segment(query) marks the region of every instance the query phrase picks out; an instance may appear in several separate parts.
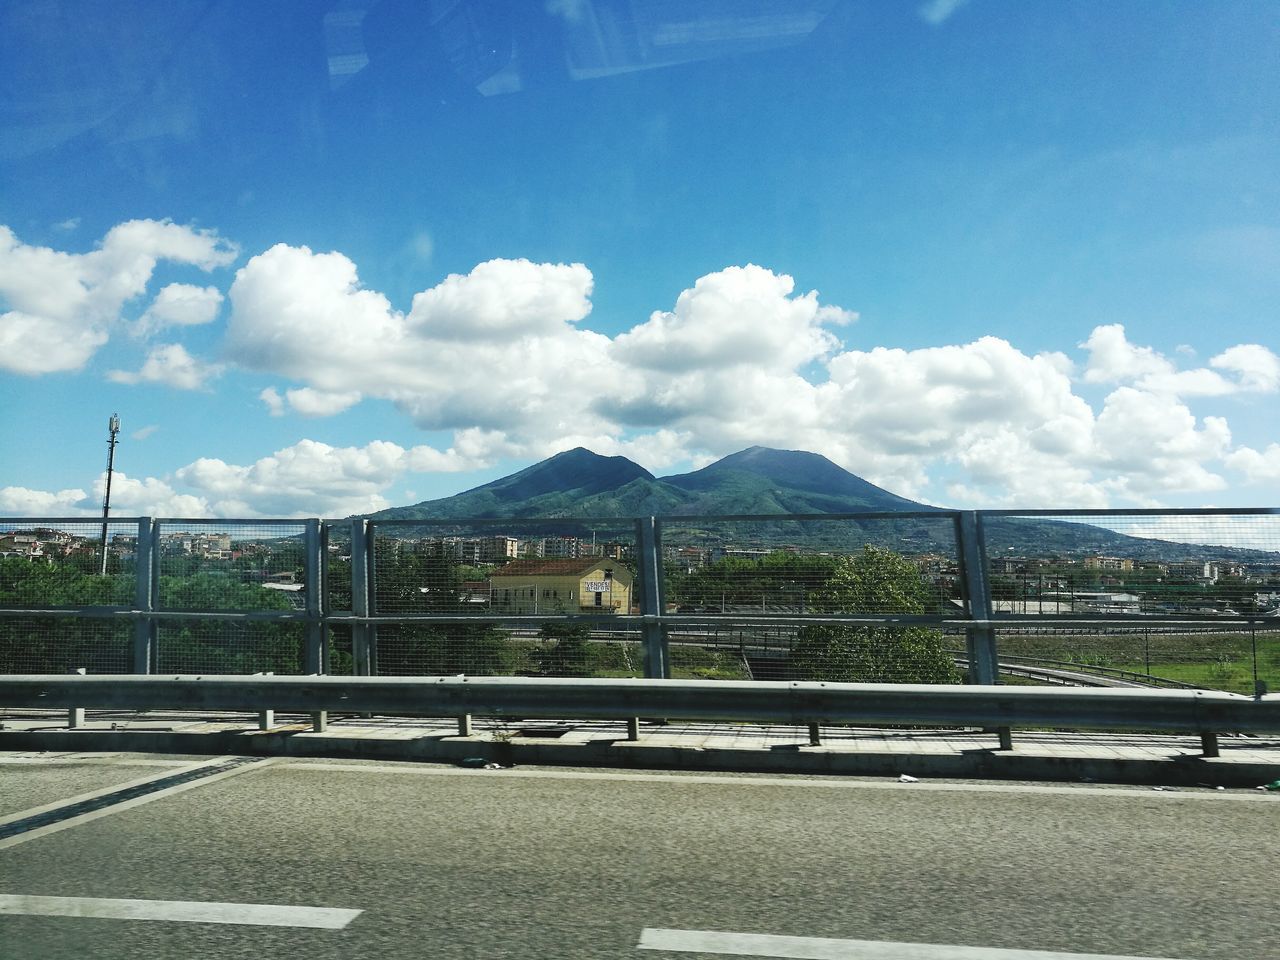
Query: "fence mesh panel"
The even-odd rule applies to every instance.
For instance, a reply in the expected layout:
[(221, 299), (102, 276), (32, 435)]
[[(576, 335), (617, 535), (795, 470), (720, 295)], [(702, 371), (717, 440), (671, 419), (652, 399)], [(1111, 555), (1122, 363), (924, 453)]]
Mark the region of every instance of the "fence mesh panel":
[(250, 674), (255, 673), (298, 674), (303, 672), (304, 627), (297, 623), (269, 623), (249, 621), (208, 621), (194, 619), (163, 622), (158, 629), (157, 654), (158, 671), (163, 674)]
[(442, 676), (462, 674), (473, 676), (640, 677), (644, 675), (643, 649), (637, 632), (621, 630), (593, 630), (588, 623), (552, 621), (527, 628), (506, 628), (483, 622), (443, 624), (405, 623), (377, 625), (376, 632), (377, 674), (385, 676)]
[(324, 592), (323, 603), (326, 610), (339, 611), (352, 611), (351, 527), (348, 521), (331, 521), (323, 524), (323, 566), (322, 583)]
[(635, 522), (627, 520), (512, 520), (500, 524), (456, 522), (379, 522), (373, 525), (373, 612), (379, 615), (424, 614), (493, 616), (566, 615), (607, 615), (631, 613), (639, 597), (635, 585)]
[(304, 527), (303, 523), (284, 523), (160, 521), (155, 562), (159, 574), (158, 607), (163, 609), (223, 611), (296, 610), (305, 608)]
[(92, 606), (131, 606), (136, 594), (136, 572), (137, 522), (109, 521), (107, 525), (106, 575), (102, 575), (103, 526), (101, 521), (85, 522), (54, 520), (2, 520), (0, 524), (0, 608), (46, 608)]
[(954, 523), (950, 515), (910, 515), (904, 517), (855, 519), (833, 518), (726, 520), (686, 518), (664, 518), (662, 534), (666, 602), (677, 613), (707, 615), (831, 615), (890, 614), (941, 615), (961, 613), (961, 592)]
[(1032, 681), (1051, 683), (1106, 685), (1190, 686), (1253, 695), (1257, 679), (1274, 686), (1280, 654), (1280, 625), (1271, 629), (1247, 625), (1219, 626), (1191, 623), (1179, 626), (1101, 625), (1094, 627), (1005, 628), (999, 631), (998, 646), (1004, 682)]
[(133, 625), (126, 619), (103, 619), (61, 616), (0, 618), (0, 673), (67, 673), (83, 667), (91, 674), (131, 672)]
[(769, 626), (747, 622), (713, 622), (708, 624), (673, 627), (669, 633), (672, 674), (674, 678), (744, 680), (805, 680), (876, 683), (960, 683), (962, 675), (949, 641), (940, 629), (929, 626), (870, 626), (812, 623)]
[(1098, 616), (1149, 614), (1193, 618), (1280, 615), (1280, 515), (1211, 513), (1093, 516), (1081, 513), (1056, 516), (990, 516), (984, 522), (993, 608), (996, 615)]

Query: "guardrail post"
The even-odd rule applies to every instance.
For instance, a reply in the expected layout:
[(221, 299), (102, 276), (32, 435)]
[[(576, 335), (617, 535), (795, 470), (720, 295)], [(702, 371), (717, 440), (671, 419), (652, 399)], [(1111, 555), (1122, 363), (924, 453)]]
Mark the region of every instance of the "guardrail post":
[(155, 610), (156, 580), (156, 536), (155, 526), (151, 517), (139, 518), (135, 558), (135, 589), (134, 606), (140, 615), (134, 624), (132, 672), (136, 674), (151, 674), (155, 655), (156, 623), (150, 615)]
[[(85, 709), (82, 707), (72, 707), (68, 709), (68, 728), (73, 729), (83, 727), (85, 720)], [(87, 669), (82, 667), (70, 671), (74, 675), (86, 675)]]
[(661, 620), (665, 612), (662, 558), (659, 529), (655, 518), (651, 516), (637, 519), (638, 568), (640, 592), (640, 611), (644, 619), (642, 630), (644, 649), (645, 677), (652, 679), (670, 679), (669, 650), (667, 631)]
[(351, 625), (352, 639), (353, 671), (356, 676), (371, 676), (375, 674), (376, 664), (371, 625), (364, 619), (370, 615), (370, 552), (370, 533), (368, 520), (354, 517), (351, 528), (351, 591), (352, 613), (357, 619)]
[[(259, 730), (264, 731), (268, 731), (275, 726), (275, 713), (274, 709), (264, 709), (259, 712)], [(268, 677), (275, 676), (273, 672), (268, 671), (264, 673), (255, 673), (254, 676), (264, 676)]]

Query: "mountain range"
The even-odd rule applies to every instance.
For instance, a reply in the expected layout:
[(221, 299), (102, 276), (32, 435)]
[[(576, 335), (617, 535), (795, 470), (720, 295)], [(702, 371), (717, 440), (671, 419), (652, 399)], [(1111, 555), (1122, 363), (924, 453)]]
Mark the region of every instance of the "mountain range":
[(785, 451), (757, 446), (735, 453), (694, 472), (661, 478), (623, 456), (604, 457), (581, 447), (557, 454), (519, 472), (450, 497), (386, 510), (370, 515), (376, 519), (439, 519), (509, 517), (632, 517), (644, 515), (797, 514), (927, 510), (935, 509), (891, 493), (842, 469), (823, 456), (803, 451)]
[[(371, 513), (372, 519), (411, 520), (628, 518), (653, 515), (674, 516), (936, 512), (942, 509), (898, 496), (851, 473), (819, 454), (755, 446), (728, 456), (694, 472), (659, 478), (624, 456), (605, 457), (581, 447), (562, 452), (514, 474), (446, 498)], [(1180, 560), (1207, 559), (1207, 547), (1129, 536), (1087, 523), (1015, 518), (990, 518), (986, 524), (988, 552), (1027, 556), (1104, 554), (1123, 557)], [(909, 525), (872, 520), (856, 522), (868, 542), (916, 552), (955, 550), (948, 523), (925, 518)], [(807, 547), (826, 548), (848, 540), (848, 530), (840, 533), (827, 524), (812, 524), (800, 538)], [(1275, 554), (1232, 547), (1212, 547), (1213, 558), (1275, 561)], [(793, 524), (782, 537), (784, 542), (795, 542), (798, 536)]]

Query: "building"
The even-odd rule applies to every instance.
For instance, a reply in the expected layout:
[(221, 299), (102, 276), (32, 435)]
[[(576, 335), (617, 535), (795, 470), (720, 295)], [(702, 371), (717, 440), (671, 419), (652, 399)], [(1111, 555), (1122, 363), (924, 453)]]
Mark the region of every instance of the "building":
[(1108, 556), (1096, 555), (1084, 558), (1083, 567), (1088, 570), (1134, 571), (1134, 561), (1129, 558), (1112, 557)]
[(628, 613), (632, 604), (632, 577), (629, 570), (602, 557), (517, 560), (493, 571), (490, 577), (491, 612), (520, 615), (606, 613)]

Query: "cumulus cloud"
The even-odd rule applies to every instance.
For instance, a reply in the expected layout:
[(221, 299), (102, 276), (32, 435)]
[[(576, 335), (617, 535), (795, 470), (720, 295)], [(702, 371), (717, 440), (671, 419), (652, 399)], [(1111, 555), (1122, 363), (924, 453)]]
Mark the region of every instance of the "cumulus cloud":
[(270, 415), (274, 417), (279, 417), (284, 415), (285, 411), (285, 402), (276, 389), (268, 387), (262, 390), (259, 395), (259, 399), (265, 404)]
[(189, 390), (205, 389), (209, 380), (218, 376), (223, 369), (220, 365), (205, 363), (193, 357), (180, 344), (166, 344), (152, 348), (140, 370), (136, 372), (114, 370), (108, 371), (107, 378), (113, 382), (124, 384), (159, 383), (178, 389)]
[(144, 293), (159, 261), (191, 265), (206, 272), (229, 264), (236, 255), (235, 247), (213, 233), (166, 221), (134, 220), (114, 226), (91, 253), (70, 253), (22, 243), (10, 228), (0, 225), (0, 303), (7, 308), (0, 316), (0, 368), (31, 375), (80, 369), (108, 339), (125, 303)]
[[(113, 474), (112, 509), (116, 516), (141, 515), (176, 518), (339, 517), (378, 510), (391, 505), (384, 494), (392, 485), (410, 473), (474, 470), (492, 465), (455, 445), (444, 451), (423, 444), (407, 449), (389, 441), (376, 440), (359, 447), (336, 447), (307, 438), (247, 464), (238, 464), (211, 457), (197, 459), (164, 477), (135, 478), (118, 470)], [(90, 495), (79, 489), (50, 492), (18, 487), (0, 488), (0, 516), (93, 516), (99, 513), (106, 475), (99, 477)]]
[(214, 286), (201, 287), (189, 284), (171, 283), (160, 289), (151, 304), (138, 321), (134, 331), (141, 336), (147, 336), (166, 327), (200, 325), (212, 322), (216, 317), (223, 298), (221, 292)]
[(83, 513), (87, 494), (82, 489), (67, 489), (55, 492), (35, 490), (18, 486), (0, 487), (0, 515), (15, 516), (48, 516), (78, 515)]
[[(1185, 368), (1152, 348), (1130, 342), (1122, 325), (1098, 326), (1081, 345), (1087, 360), (1081, 371), (1064, 353), (1027, 354), (998, 337), (916, 350), (846, 349), (837, 335), (857, 314), (821, 301), (817, 291), (797, 293), (792, 277), (753, 265), (729, 267), (697, 279), (672, 305), (612, 339), (587, 329), (593, 278), (583, 265), (495, 259), (417, 294), (404, 314), (379, 292), (362, 287), (355, 265), (344, 255), (279, 244), (245, 264), (232, 287), (227, 350), (240, 364), (292, 378), (299, 386), (260, 394), (270, 413), (325, 416), (371, 396), (392, 401), (421, 427), (454, 432), (448, 452), (427, 448), (406, 454), (408, 469), (447, 471), (509, 458), (535, 459), (577, 444), (634, 457), (652, 469), (708, 458), (755, 444), (818, 450), (855, 472), (905, 495), (938, 501), (952, 495), (987, 504), (1069, 503), (1096, 507), (1117, 498), (1146, 503), (1164, 495), (1222, 489), (1221, 467), (1232, 443), (1225, 419), (1196, 417), (1187, 404), (1193, 398), (1278, 389), (1280, 361), (1267, 347), (1246, 344), (1228, 348), (1203, 365)], [(1076, 394), (1080, 382), (1112, 388), (1100, 404)]]
[(299, 388), (286, 391), (286, 398), (290, 407), (304, 417), (322, 417), (334, 415), (355, 405), (362, 399), (359, 391), (332, 392), (316, 390), (312, 388)]
[(1088, 383), (1128, 384), (1153, 393), (1175, 397), (1221, 396), (1230, 394), (1256, 392), (1268, 393), (1280, 390), (1280, 358), (1266, 347), (1256, 344), (1237, 345), (1212, 358), (1208, 367), (1181, 369), (1171, 360), (1150, 347), (1133, 345), (1129, 340), (1122, 325), (1114, 324), (1096, 327), (1081, 347), (1090, 354), (1083, 380)]
[(1225, 459), (1227, 466), (1241, 474), (1247, 483), (1280, 482), (1280, 444), (1272, 443), (1261, 451), (1248, 447), (1242, 447), (1229, 453)]
[(673, 312), (655, 311), (647, 322), (616, 338), (612, 354), (624, 363), (642, 368), (671, 371), (752, 365), (789, 370), (832, 351), (840, 342), (823, 324), (843, 325), (855, 319), (855, 314), (818, 303), (816, 290), (793, 298), (794, 279), (754, 265), (731, 267), (698, 279), (693, 288), (679, 294)]
[(608, 393), (625, 372), (607, 358), (608, 337), (575, 326), (590, 311), (591, 273), (581, 264), (536, 264), (523, 260), (495, 260), (479, 265), (467, 275), (456, 274), (415, 296), (409, 315), (396, 310), (383, 294), (362, 287), (354, 263), (340, 253), (322, 253), (281, 244), (249, 260), (236, 276), (229, 295), (232, 307), (226, 342), (227, 353), (242, 366), (288, 376), (312, 390), (348, 399), (357, 394), (390, 400), (425, 428), (517, 433), (530, 445), (562, 435), (574, 421), (606, 431), (607, 425), (589, 410), (591, 398)]

